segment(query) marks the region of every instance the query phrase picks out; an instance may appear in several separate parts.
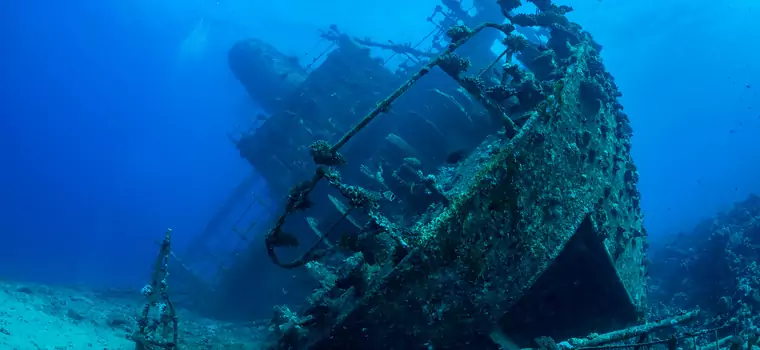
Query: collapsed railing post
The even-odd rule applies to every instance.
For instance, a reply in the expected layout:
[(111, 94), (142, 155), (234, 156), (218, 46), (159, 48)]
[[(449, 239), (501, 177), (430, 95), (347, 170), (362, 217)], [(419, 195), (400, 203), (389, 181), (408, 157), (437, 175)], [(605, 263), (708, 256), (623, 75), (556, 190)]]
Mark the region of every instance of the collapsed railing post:
[[(685, 339), (694, 338), (715, 332), (715, 342), (701, 347), (696, 347), (696, 350), (720, 350), (720, 347), (730, 343), (734, 345), (738, 343), (744, 344), (744, 339), (735, 335), (722, 338), (718, 338), (718, 331), (731, 326), (731, 322), (712, 328), (689, 332), (675, 334), (665, 339), (656, 339), (649, 341), (644, 341), (654, 331), (666, 328), (680, 326), (697, 318), (699, 309), (654, 322), (650, 322), (611, 332), (586, 338), (573, 338), (556, 344), (550, 337), (542, 337), (536, 338), (537, 348), (529, 348), (521, 350), (557, 350), (561, 349), (586, 350), (645, 349), (652, 346), (665, 344), (668, 350), (674, 350), (678, 348), (678, 341)], [(633, 344), (623, 344), (605, 345), (612, 343), (617, 343), (636, 337), (640, 340)], [(757, 334), (751, 333), (747, 345), (754, 345), (757, 339)]]
[(590, 349), (603, 344), (611, 343), (640, 336), (662, 328), (671, 327), (682, 324), (695, 318), (699, 314), (699, 310), (694, 310), (680, 315), (655, 322), (651, 322), (599, 335), (589, 339), (574, 339), (571, 343), (574, 347), (584, 349)]

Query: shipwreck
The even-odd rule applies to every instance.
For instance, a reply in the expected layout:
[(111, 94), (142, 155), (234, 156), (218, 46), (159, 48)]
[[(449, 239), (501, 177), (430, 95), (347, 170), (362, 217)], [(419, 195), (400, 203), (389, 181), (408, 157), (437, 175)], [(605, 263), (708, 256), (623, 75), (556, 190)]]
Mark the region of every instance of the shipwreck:
[[(240, 153), (266, 181), (266, 200), (248, 198), (252, 180), (242, 183), (182, 259), (191, 260), (203, 255), (204, 240), (219, 231), (234, 204), (242, 200), (277, 209), (245, 231), (244, 247), (233, 256), (204, 295), (216, 312), (243, 317), (258, 303), (278, 300), (276, 295), (262, 295), (262, 285), (274, 285), (283, 290), (309, 286), (298, 302), (277, 308), (272, 324), (271, 349), (485, 349), (538, 347), (534, 339), (545, 337), (561, 340), (628, 327), (642, 321), (647, 303), (647, 233), (643, 227), (637, 171), (631, 156), (631, 126), (618, 98), (622, 95), (600, 57), (601, 46), (588, 33), (565, 16), (573, 9), (542, 0), (475, 1), (475, 9), (465, 10), (458, 1), (447, 0), (427, 19), (436, 25), (422, 45), (383, 43), (351, 37), (334, 25), (321, 35), (329, 47), (305, 66), (255, 38), (238, 42), (229, 51), (230, 68), (246, 89), (270, 114), (229, 135)], [(397, 66), (371, 55), (377, 49), (391, 51)]]

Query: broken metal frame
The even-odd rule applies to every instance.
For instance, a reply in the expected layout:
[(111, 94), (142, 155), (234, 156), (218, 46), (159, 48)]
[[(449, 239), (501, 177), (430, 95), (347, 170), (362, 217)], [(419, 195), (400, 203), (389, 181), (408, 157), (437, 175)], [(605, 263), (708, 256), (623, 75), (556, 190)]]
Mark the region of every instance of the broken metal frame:
[[(508, 23), (501, 24), (489, 22), (478, 25), (473, 29), (463, 26), (456, 26), (451, 28), (448, 33), (452, 40), (446, 49), (433, 59), (429, 61), (398, 88), (382, 101), (359, 122), (348, 131), (333, 145), (317, 154), (314, 147), (319, 141), (312, 145), (312, 155), (318, 167), (311, 179), (299, 184), (292, 189), (284, 212), (277, 220), (274, 227), (265, 235), (265, 242), (268, 254), (273, 263), (281, 267), (291, 269), (301, 266), (320, 257), (317, 253), (317, 246), (329, 235), (329, 231), (317, 239), (309, 249), (298, 258), (289, 262), (281, 262), (274, 249), (279, 246), (295, 245), (284, 242), (290, 240), (283, 235), (282, 229), (288, 216), (297, 211), (304, 209), (308, 196), (316, 187), (318, 183), (330, 173), (331, 169), (326, 169), (323, 165), (336, 165), (341, 163), (327, 164), (318, 160), (319, 156), (334, 159), (341, 158), (337, 152), (360, 131), (381, 114), (389, 111), (391, 104), (406, 92), (418, 81), (435, 67), (441, 65), (446, 59), (451, 57), (454, 51), (486, 28), (496, 29), (508, 35), (514, 30), (514, 26)], [(517, 125), (504, 112), (499, 110), (508, 134), (514, 135)], [(491, 111), (495, 108), (486, 97), (476, 94), (475, 98)], [(442, 69), (461, 85), (462, 81), (459, 76), (446, 69)]]

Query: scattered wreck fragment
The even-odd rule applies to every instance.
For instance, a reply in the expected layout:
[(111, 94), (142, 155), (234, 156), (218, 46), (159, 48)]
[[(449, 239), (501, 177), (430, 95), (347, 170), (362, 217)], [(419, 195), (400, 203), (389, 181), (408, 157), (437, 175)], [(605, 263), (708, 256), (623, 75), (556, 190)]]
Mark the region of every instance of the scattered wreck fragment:
[[(169, 295), (168, 281), (169, 273), (169, 262), (171, 254), (171, 248), (172, 230), (168, 228), (161, 242), (159, 252), (153, 266), (151, 281), (142, 288), (141, 293), (146, 299), (137, 322), (138, 328), (134, 333), (127, 336), (136, 343), (135, 350), (166, 349), (176, 349), (179, 343), (178, 316)], [(151, 313), (151, 309), (156, 310)]]

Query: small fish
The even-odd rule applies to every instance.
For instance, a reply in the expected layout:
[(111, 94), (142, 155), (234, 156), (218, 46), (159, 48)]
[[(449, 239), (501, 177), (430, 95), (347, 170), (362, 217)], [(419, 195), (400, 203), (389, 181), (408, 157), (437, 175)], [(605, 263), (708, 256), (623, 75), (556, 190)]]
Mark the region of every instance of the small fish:
[(462, 149), (458, 150), (457, 150), (450, 153), (449, 154), (446, 159), (446, 163), (451, 164), (455, 164), (459, 162), (466, 157), (467, 153), (467, 151)]

